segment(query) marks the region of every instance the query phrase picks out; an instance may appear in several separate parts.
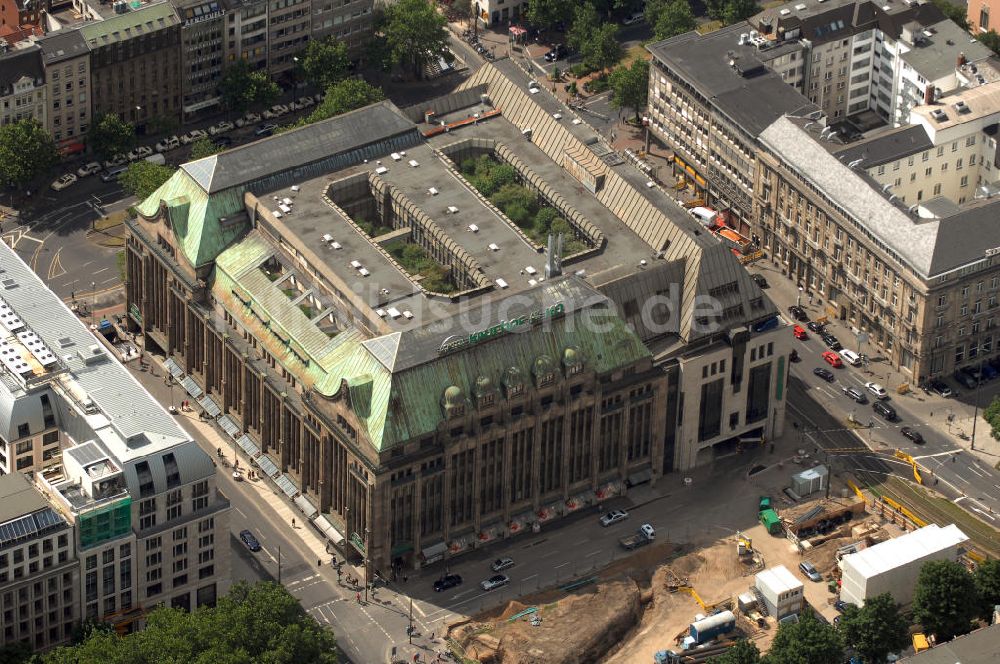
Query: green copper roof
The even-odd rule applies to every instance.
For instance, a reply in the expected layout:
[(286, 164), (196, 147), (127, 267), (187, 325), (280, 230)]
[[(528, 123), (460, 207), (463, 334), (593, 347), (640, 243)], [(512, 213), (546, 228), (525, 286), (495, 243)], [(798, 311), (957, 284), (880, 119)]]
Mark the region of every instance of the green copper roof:
[(138, 211), (145, 217), (156, 217), (162, 200), (166, 203), (176, 238), (187, 260), (196, 268), (209, 264), (229, 245), (244, 235), (249, 227), (243, 202), (244, 187), (237, 187), (209, 195), (182, 169), (178, 169), (166, 182), (138, 206)]
[(84, 23), (80, 28), (80, 32), (92, 49), (149, 34), (155, 31), (179, 24), (179, 20), (170, 2), (159, 2), (103, 20)]

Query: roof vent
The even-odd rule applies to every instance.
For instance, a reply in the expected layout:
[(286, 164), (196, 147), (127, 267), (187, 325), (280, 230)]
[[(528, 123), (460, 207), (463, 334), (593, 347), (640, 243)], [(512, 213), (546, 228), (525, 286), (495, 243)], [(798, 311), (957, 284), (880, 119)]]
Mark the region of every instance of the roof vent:
[(784, 8), (779, 11), (780, 16), (786, 16), (790, 14), (791, 12), (792, 11), (786, 8)]
[(964, 100), (961, 100), (956, 103), (953, 106), (956, 111), (961, 114), (970, 113), (971, 111), (970, 107), (966, 103)]
[(806, 9), (806, 5), (804, 3), (801, 3), (794, 6), (796, 11), (801, 11)]
[(943, 110), (939, 109), (935, 109), (931, 111), (931, 117), (938, 122), (942, 122), (947, 120), (948, 118), (947, 114)]
[(11, 278), (7, 278), (0, 281), (4, 289), (9, 290), (14, 289), (17, 285), (15, 280)]
[(78, 354), (85, 364), (90, 365), (104, 360), (107, 356), (103, 346), (98, 344), (94, 344), (85, 349), (78, 350)]

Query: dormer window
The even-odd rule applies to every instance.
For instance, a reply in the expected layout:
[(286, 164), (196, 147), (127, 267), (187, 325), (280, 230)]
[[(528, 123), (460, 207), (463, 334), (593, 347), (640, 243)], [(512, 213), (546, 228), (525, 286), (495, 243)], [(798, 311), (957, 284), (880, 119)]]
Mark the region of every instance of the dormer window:
[(547, 372), (537, 376), (537, 383), (539, 387), (547, 386), (553, 383), (555, 376), (553, 372)]
[(524, 391), (524, 387), (522, 383), (520, 383), (513, 385), (507, 385), (507, 392), (508, 398), (517, 397), (522, 395)]
[(493, 406), (495, 402), (495, 394), (491, 392), (487, 394), (481, 395), (479, 398), (479, 404), (478, 404), (480, 408), (489, 407)]

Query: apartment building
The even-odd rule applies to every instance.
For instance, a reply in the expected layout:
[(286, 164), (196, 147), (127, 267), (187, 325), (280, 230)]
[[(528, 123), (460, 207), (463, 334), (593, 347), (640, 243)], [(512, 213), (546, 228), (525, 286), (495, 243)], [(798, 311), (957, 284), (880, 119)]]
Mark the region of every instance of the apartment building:
[(0, 124), (8, 124), (32, 118), (45, 127), (47, 114), (46, 91), (40, 49), (34, 45), (26, 45), (19, 48), (0, 53)]
[[(880, 4), (866, 0), (807, 0), (791, 2), (762, 12), (750, 20), (746, 40), (760, 49), (759, 57), (821, 108), (831, 122), (870, 110), (874, 111), (884, 120), (896, 126), (907, 123), (910, 108), (923, 102), (926, 94), (939, 94), (955, 89), (959, 84), (956, 62), (996, 69), (990, 50), (980, 43), (970, 40), (961, 28), (946, 18), (932, 3), (915, 0)], [(795, 48), (799, 56), (790, 61), (786, 52), (790, 48)], [(777, 47), (777, 55), (770, 54)]]
[[(0, 430), (4, 437), (17, 435), (20, 442), (31, 440), (38, 449), (27, 449), (8, 458), (15, 471), (30, 476), (58, 517), (72, 527), (69, 551), (78, 565), (72, 574), (79, 617), (112, 623), (121, 633), (140, 626), (146, 611), (160, 604), (188, 609), (213, 604), (229, 585), (228, 502), (217, 490), (214, 464), (182, 428), (97, 341), (85, 325), (6, 244), (0, 250), (4, 278), (0, 314), (1, 386)], [(59, 617), (60, 638), (65, 638), (64, 619)], [(43, 622), (44, 639), (53, 625)], [(36, 640), (38, 621), (29, 625)], [(41, 570), (35, 562), (27, 573)], [(58, 435), (59, 446), (49, 442)]]
[(170, 0), (180, 20), (180, 56), (183, 122), (190, 122), (209, 113), (217, 112), (222, 101), (218, 89), (225, 61), (226, 4), (221, 0)]
[[(119, 13), (104, 19), (99, 13), (95, 20), (83, 23), (79, 29), (91, 53), (92, 114), (96, 117), (113, 112), (136, 126), (140, 134), (150, 122), (165, 120), (181, 121), (183, 111), (183, 84), (181, 37), (181, 21), (169, 1), (141, 5), (137, 10), (123, 2), (117, 5)], [(88, 8), (92, 15), (97, 11)]]
[(476, 0), (474, 6), (477, 19), (484, 28), (499, 25), (505, 26), (519, 22), (525, 15), (528, 9), (528, 2), (524, 1), (508, 2), (504, 0)]
[(41, 30), (43, 18), (49, 6), (45, 0), (0, 0), (0, 38), (8, 39), (8, 43), (15, 42), (31, 34), (38, 34)]
[(313, 0), (312, 5), (313, 14), (312, 23), (312, 39), (322, 39), (331, 35), (346, 44), (353, 58), (359, 57), (373, 31), (373, 0)]
[(38, 40), (47, 89), (46, 127), (53, 137), (61, 153), (65, 155), (82, 152), (85, 148), (85, 136), (90, 124), (92, 100), (90, 94), (90, 51), (79, 29), (67, 29), (52, 33)]
[(226, 62), (230, 64), (239, 59), (245, 60), (255, 69), (266, 69), (268, 60), (268, 21), (267, 17), (269, 2), (265, 0), (232, 0), (231, 8), (226, 17), (226, 43), (225, 54)]
[(23, 641), (36, 650), (43, 650), (70, 642), (74, 629), (80, 620), (79, 563), (76, 556), (74, 527), (50, 505), (45, 496), (22, 473), (0, 474), (0, 617), (0, 649)]
[[(485, 65), (455, 93), (435, 100), (432, 122), (420, 111), (406, 113), (386, 101), (185, 165), (139, 208), (127, 240), (128, 317), (151, 351), (164, 353), (168, 370), (245, 454), (262, 477), (274, 482), (344, 555), (368, 560), (372, 573), (426, 564), (517, 535), (673, 471), (687, 469), (782, 433), (790, 334), (733, 254), (663, 192), (619, 158), (585, 124), (559, 120), (556, 100), (528, 92), (529, 77), (508, 60)], [(547, 245), (529, 237), (462, 181), (456, 165), (484, 155), (508, 165), (572, 227), (565, 257), (555, 237)], [(396, 242), (418, 246), (448, 274), (436, 292), (389, 254), (386, 233)], [(357, 220), (387, 227), (376, 241)]]
[(313, 0), (269, 0), (267, 19), (268, 59), (268, 70), (272, 76), (278, 76), (293, 69), (296, 65), (294, 59), (304, 50), (312, 31), (312, 8)]
[[(1000, 17), (1000, 4), (994, 0), (973, 0), (967, 4), (967, 14), (966, 18), (970, 27), (970, 31), (974, 34), (989, 32), (990, 30), (997, 31), (998, 27), (998, 17)], [(991, 13), (994, 17), (991, 22)]]
[(777, 73), (768, 69), (758, 57), (758, 48), (744, 40), (745, 26), (734, 25), (705, 35), (692, 32), (650, 45), (651, 59), (648, 102), (649, 129), (654, 135), (674, 150), (674, 174), (683, 178), (713, 206), (726, 212), (729, 223), (746, 234), (749, 228), (752, 193), (759, 133), (784, 114), (820, 117), (820, 110)]

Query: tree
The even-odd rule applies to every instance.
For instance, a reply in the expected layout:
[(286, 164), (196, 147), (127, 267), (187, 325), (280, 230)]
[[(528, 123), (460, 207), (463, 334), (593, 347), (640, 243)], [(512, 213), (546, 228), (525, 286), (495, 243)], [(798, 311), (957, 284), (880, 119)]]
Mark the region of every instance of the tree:
[(988, 407), (984, 410), (983, 415), (984, 419), (991, 425), (991, 436), (995, 439), (1000, 440), (1000, 397), (995, 397)]
[(739, 641), (722, 655), (713, 658), (709, 660), (709, 664), (758, 664), (761, 660), (760, 652), (754, 642), (746, 639)]
[(755, 0), (728, 0), (725, 5), (722, 18), (725, 24), (730, 25), (745, 20), (757, 13), (758, 7)]
[(92, 123), (87, 135), (87, 144), (100, 159), (105, 160), (119, 154), (126, 154), (135, 147), (136, 141), (134, 126), (122, 120), (117, 114), (109, 113), (99, 117)]
[(323, 102), (308, 116), (307, 123), (315, 122), (339, 115), (378, 102), (385, 98), (381, 89), (373, 86), (362, 80), (356, 79), (346, 79), (327, 88)]
[(862, 609), (849, 604), (841, 617), (838, 628), (846, 643), (854, 648), (866, 662), (885, 662), (888, 654), (901, 651), (908, 645), (908, 622), (901, 614), (897, 605), (891, 594), (884, 593), (866, 600)]
[(140, 160), (131, 164), (122, 175), (120, 179), (123, 189), (127, 192), (134, 195), (141, 201), (146, 199), (171, 177), (175, 170), (174, 168), (149, 162), (144, 160)]
[(425, 66), (446, 52), (449, 41), (446, 18), (437, 11), (433, 3), (428, 0), (400, 0), (385, 7), (382, 23), (379, 28), (390, 62), (407, 70), (415, 78), (421, 78)]
[(201, 138), (194, 142), (191, 147), (190, 158), (192, 161), (204, 158), (218, 153), (223, 151), (223, 147), (218, 145), (208, 138)]
[(241, 58), (224, 71), (219, 85), (219, 89), (226, 107), (231, 110), (241, 113), (252, 107), (260, 107), (270, 105), (280, 94), (280, 89), (269, 77), (266, 70), (252, 70), (249, 63)]
[(968, 31), (970, 26), (968, 24), (966, 7), (954, 4), (949, 0), (931, 0), (932, 4), (942, 11), (945, 16), (959, 25), (964, 31)]
[(763, 661), (767, 664), (841, 664), (845, 659), (844, 646), (841, 636), (833, 626), (819, 620), (811, 610), (807, 609), (800, 614), (798, 622), (781, 625), (772, 643), (771, 649)]
[(988, 622), (996, 605), (1000, 604), (1000, 560), (989, 560), (980, 564), (974, 575), (974, 580), (980, 605), (979, 617)]
[(687, 0), (650, 0), (646, 9), (646, 20), (653, 28), (654, 38), (658, 40), (665, 39), (694, 30), (697, 24), (695, 17)]
[(588, 39), (584, 42), (581, 54), (585, 63), (594, 69), (601, 70), (606, 70), (618, 63), (622, 56), (622, 49), (617, 37), (618, 25), (607, 23), (594, 30)]
[(597, 10), (591, 2), (587, 2), (575, 8), (573, 21), (569, 30), (566, 35), (567, 44), (573, 51), (582, 52), (584, 45), (601, 24)]
[(526, 13), (526, 17), (529, 24), (543, 30), (549, 30), (562, 23), (569, 23), (573, 15), (574, 6), (569, 0), (529, 0), (528, 9)]
[(320, 89), (324, 90), (347, 77), (350, 66), (346, 44), (332, 36), (322, 39), (309, 41), (300, 62), (302, 73), (306, 81)]
[(629, 67), (618, 67), (611, 73), (609, 82), (612, 93), (611, 100), (612, 106), (616, 108), (629, 108), (634, 110), (636, 123), (640, 120), (639, 113), (647, 105), (649, 79), (649, 63), (645, 59), (636, 58)]
[(0, 126), (0, 180), (20, 186), (24, 186), (37, 177), (47, 172), (58, 162), (59, 158), (53, 138), (37, 120), (31, 118)]
[(224, 664), (239, 664), (245, 662), (268, 662), (272, 664), (291, 664), (301, 662), (334, 664), (337, 660), (332, 632), (321, 628), (282, 586), (268, 582), (251, 585), (239, 581), (215, 608), (203, 607), (190, 612), (164, 607), (153, 610), (149, 615), (146, 629), (123, 637), (105, 633), (94, 633), (78, 646), (61, 647), (40, 656), (40, 661), (46, 664), (127, 664), (131, 662), (208, 662)]
[(26, 642), (22, 641), (18, 641), (0, 648), (0, 664), (23, 664), (29, 662), (32, 656), (32, 647)]
[(914, 620), (922, 625), (926, 631), (935, 634), (939, 641), (945, 641), (971, 630), (971, 620), (978, 614), (978, 602), (969, 600), (976, 597), (976, 587), (972, 575), (959, 563), (948, 560), (926, 562), (921, 568), (915, 588), (912, 611)]
[(991, 29), (987, 32), (978, 34), (974, 37), (997, 54), (1000, 54), (1000, 36), (996, 31)]

